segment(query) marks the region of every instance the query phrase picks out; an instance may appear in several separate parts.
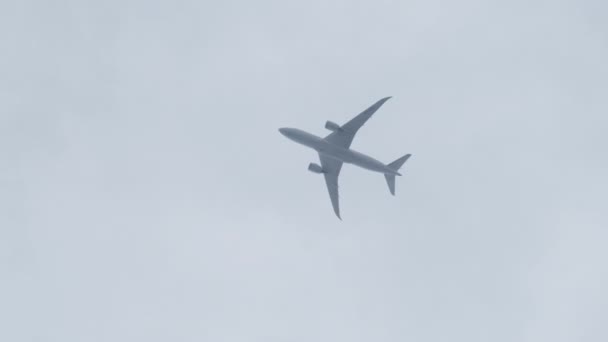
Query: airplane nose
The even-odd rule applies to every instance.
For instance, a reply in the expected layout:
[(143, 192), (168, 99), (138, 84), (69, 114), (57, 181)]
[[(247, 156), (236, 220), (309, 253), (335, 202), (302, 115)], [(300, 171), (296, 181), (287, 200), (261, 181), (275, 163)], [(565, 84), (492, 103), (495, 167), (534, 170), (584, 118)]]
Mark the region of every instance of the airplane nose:
[(286, 136), (288, 131), (288, 128), (279, 128), (278, 130), (281, 134)]

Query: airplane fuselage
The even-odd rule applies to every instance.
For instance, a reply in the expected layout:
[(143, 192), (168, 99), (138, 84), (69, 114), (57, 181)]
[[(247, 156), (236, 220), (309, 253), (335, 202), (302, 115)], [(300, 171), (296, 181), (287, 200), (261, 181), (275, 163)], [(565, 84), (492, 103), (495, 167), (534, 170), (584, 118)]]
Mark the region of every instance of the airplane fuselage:
[(399, 173), (383, 163), (369, 156), (351, 149), (335, 145), (322, 138), (296, 128), (279, 128), (280, 133), (293, 141), (313, 149), (319, 153), (340, 161), (344, 163), (352, 164), (371, 171), (392, 175), (400, 175)]

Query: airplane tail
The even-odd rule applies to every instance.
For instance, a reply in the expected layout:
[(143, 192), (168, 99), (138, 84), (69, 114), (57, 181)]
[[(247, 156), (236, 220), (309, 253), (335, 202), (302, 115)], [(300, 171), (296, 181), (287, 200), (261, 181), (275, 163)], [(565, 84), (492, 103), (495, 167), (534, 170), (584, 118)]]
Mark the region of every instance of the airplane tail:
[[(396, 160), (389, 164), (388, 165), (389, 167), (395, 171), (398, 171), (411, 155), (412, 154), (407, 154), (402, 157)], [(387, 184), (392, 195), (395, 195), (395, 175), (391, 174), (384, 174)]]

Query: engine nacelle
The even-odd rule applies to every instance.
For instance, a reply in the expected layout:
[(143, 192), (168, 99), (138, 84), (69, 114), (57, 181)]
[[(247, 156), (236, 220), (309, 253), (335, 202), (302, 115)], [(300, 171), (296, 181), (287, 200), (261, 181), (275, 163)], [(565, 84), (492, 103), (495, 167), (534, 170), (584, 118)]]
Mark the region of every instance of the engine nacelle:
[(331, 121), (327, 121), (325, 125), (325, 128), (329, 130), (334, 132), (343, 130), (342, 129), (341, 126)]
[(310, 163), (308, 167), (308, 170), (315, 173), (320, 174), (324, 173), (324, 171), (320, 165), (314, 163)]

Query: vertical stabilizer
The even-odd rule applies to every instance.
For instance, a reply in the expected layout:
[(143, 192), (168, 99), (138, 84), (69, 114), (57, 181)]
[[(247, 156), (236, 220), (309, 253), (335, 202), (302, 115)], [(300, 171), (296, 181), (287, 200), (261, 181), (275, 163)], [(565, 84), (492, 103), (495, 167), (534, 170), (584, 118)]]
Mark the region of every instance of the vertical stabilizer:
[(392, 195), (395, 195), (395, 175), (387, 174), (384, 175), (390, 191)]
[[(402, 157), (396, 160), (389, 164), (388, 165), (392, 170), (398, 171), (411, 155), (412, 154), (407, 154)], [(391, 174), (384, 174), (385, 178), (391, 194), (395, 196), (395, 175)]]

